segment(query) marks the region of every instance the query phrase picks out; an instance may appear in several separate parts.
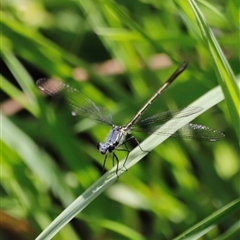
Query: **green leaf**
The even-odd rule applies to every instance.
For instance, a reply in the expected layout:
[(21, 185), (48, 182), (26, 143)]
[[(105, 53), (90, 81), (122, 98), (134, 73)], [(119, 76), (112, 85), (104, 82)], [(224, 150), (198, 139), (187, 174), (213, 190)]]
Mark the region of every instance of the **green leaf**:
[(235, 200), (214, 213), (188, 230), (186, 231), (176, 238), (173, 239), (176, 240), (193, 240), (198, 239), (209, 231), (213, 228), (220, 222), (224, 221), (225, 220), (231, 215), (234, 213), (238, 212), (240, 208), (240, 199)]
[[(208, 51), (210, 57), (211, 57), (218, 80), (222, 88), (225, 98), (229, 113), (231, 117), (233, 125), (235, 129), (236, 135), (240, 140), (239, 129), (239, 121), (240, 117), (239, 106), (240, 99), (239, 90), (235, 76), (217, 40), (205, 19), (204, 15), (199, 8), (194, 0), (188, 0), (192, 10), (192, 12), (186, 11), (188, 7), (185, 2), (181, 1), (175, 1), (178, 6), (182, 9), (182, 14), (185, 16), (186, 22), (194, 33), (197, 33), (197, 37), (199, 40), (199, 34), (201, 38), (205, 47)], [(196, 20), (193, 22), (193, 13)], [(214, 7), (211, 8), (213, 11)], [(210, 6), (210, 4), (207, 5)]]
[[(152, 150), (170, 136), (161, 136), (152, 134), (140, 145), (146, 152), (141, 151), (139, 147), (136, 147), (129, 155), (126, 163), (124, 168), (123, 166), (125, 159), (119, 163), (118, 177), (116, 173), (117, 166), (115, 166), (101, 177), (81, 195), (67, 208), (38, 236), (37, 240), (45, 240), (50, 239), (68, 223), (72, 219), (78, 214), (86, 207), (96, 198), (104, 191), (114, 183), (124, 172), (135, 164), (148, 154), (147, 152)], [(223, 100), (223, 95), (221, 91), (220, 87), (216, 87), (216, 88), (210, 91), (190, 105), (195, 106), (202, 106), (205, 111), (213, 106)], [(178, 129), (185, 125), (202, 113), (203, 112), (198, 113), (193, 115), (185, 118), (172, 120), (166, 123), (164, 126), (165, 127), (177, 126)]]

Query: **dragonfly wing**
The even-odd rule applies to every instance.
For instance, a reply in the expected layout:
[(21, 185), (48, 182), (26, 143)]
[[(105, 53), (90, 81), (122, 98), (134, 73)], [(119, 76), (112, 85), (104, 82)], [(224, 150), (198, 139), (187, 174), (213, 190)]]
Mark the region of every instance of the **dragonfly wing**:
[(189, 116), (194, 114), (203, 110), (203, 108), (202, 107), (190, 106), (185, 108), (179, 109), (171, 110), (160, 113), (139, 121), (136, 124), (136, 126), (140, 126), (139, 127), (151, 124), (151, 125), (154, 124), (155, 126), (161, 124), (163, 124), (172, 119), (177, 118), (181, 118)]
[(191, 115), (199, 112), (203, 110), (203, 107), (198, 107), (190, 106), (185, 108), (179, 109), (170, 110), (165, 112), (159, 113), (152, 116), (139, 121), (139, 122), (136, 123), (136, 126), (141, 126), (139, 127), (146, 125), (153, 124), (157, 125), (165, 123), (170, 120), (174, 118), (180, 118), (187, 117)]
[(98, 106), (92, 101), (79, 91), (62, 82), (56, 80), (43, 78), (38, 80), (37, 79), (36, 85), (37, 83), (38, 88), (48, 95), (49, 95), (55, 98), (63, 99), (72, 109), (72, 115), (79, 115), (83, 117), (89, 118), (95, 121), (96, 122), (104, 124), (112, 125), (112, 116), (111, 114), (106, 108)]
[(160, 135), (168, 135), (168, 136), (184, 138), (195, 139), (204, 141), (208, 141), (212, 142), (213, 141), (217, 141), (222, 139), (226, 136), (224, 134), (217, 130), (215, 130), (205, 126), (196, 124), (191, 124), (191, 123), (186, 125), (178, 130), (177, 129), (176, 127), (171, 127), (167, 128), (163, 126), (160, 130), (159, 127), (161, 126), (152, 126), (145, 129), (133, 129), (133, 131), (152, 133)]

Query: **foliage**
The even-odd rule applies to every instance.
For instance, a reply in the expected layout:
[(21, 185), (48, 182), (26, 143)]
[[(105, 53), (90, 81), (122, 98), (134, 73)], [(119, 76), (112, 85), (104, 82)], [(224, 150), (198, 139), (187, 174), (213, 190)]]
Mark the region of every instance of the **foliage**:
[[(47, 1), (14, 0), (2, 2), (1, 15), (1, 90), (1, 160), (2, 166), (1, 173), (2, 239), (34, 239), (63, 211), (65, 219), (51, 230), (52, 234), (40, 239), (47, 239), (51, 236), (56, 239), (236, 239), (239, 234), (239, 144), (239, 82), (233, 77), (239, 70), (238, 8), (236, 1), (174, 1), (113, 1), (109, 0), (69, 1)], [(147, 111), (146, 115), (194, 104), (204, 107), (204, 113), (194, 122), (222, 131), (226, 136), (223, 141), (211, 143), (151, 135), (141, 146), (153, 150), (146, 156), (137, 148), (131, 153), (126, 172), (117, 179), (114, 168), (102, 177), (101, 169), (103, 158), (96, 149), (96, 142), (103, 141), (110, 128), (97, 125), (88, 120), (72, 117), (64, 106), (44, 98), (34, 84), (38, 78), (48, 76), (59, 78), (77, 88), (99, 105), (107, 107), (113, 114), (114, 123), (122, 125), (130, 119), (179, 65), (186, 60), (190, 61), (188, 68)], [(110, 155), (106, 166), (109, 170), (112, 164)], [(147, 136), (137, 135), (140, 142)], [(119, 158), (124, 159), (124, 153), (118, 153)], [(129, 148), (136, 147), (130, 143)]]

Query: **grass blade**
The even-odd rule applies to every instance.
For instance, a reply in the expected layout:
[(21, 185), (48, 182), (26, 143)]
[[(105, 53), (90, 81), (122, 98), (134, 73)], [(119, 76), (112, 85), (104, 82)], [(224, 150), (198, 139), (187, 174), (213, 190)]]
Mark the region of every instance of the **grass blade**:
[[(72, 219), (94, 200), (98, 196), (105, 190), (109, 187), (117, 180), (116, 169), (117, 166), (114, 166), (111, 170), (106, 173), (101, 177), (80, 196), (67, 208), (37, 237), (37, 240), (43, 240), (50, 239), (68, 223)], [(223, 100), (223, 95), (221, 91), (220, 87), (216, 87), (216, 88), (210, 91), (191, 104), (194, 106), (202, 106), (205, 111), (213, 106)], [(150, 151), (160, 144), (170, 136), (159, 136), (153, 134), (140, 144), (144, 150)], [(128, 169), (142, 159), (147, 153), (140, 150), (137, 146), (129, 155), (128, 160), (125, 165), (127, 169)], [(180, 128), (188, 123), (203, 112), (200, 112), (192, 116), (180, 119), (175, 119), (170, 121), (163, 126), (167, 127), (171, 127), (172, 125), (176, 125)], [(122, 175), (126, 170), (123, 166), (124, 160), (119, 163), (119, 169), (118, 176)]]
[[(220, 85), (221, 85), (225, 98), (229, 113), (231, 117), (235, 130), (236, 134), (239, 139), (239, 124), (240, 114), (238, 110), (240, 98), (239, 100), (239, 87), (236, 80), (233, 72), (219, 44), (212, 31), (208, 25), (204, 16), (194, 0), (188, 0), (193, 12), (186, 11), (185, 3), (179, 1), (175, 1), (178, 6), (182, 9), (182, 12), (187, 20), (187, 24), (190, 26), (194, 33), (199, 33), (196, 35), (199, 40), (199, 34), (201, 35), (201, 39), (207, 50), (209, 54), (212, 59), (217, 77)], [(193, 21), (192, 17), (192, 13), (195, 15), (196, 23), (191, 21)]]
[(240, 206), (240, 199), (238, 199), (234, 201), (225, 206), (221, 209), (217, 211), (213, 214), (208, 217), (182, 234), (173, 240), (179, 240), (183, 239), (185, 240), (189, 240), (200, 239), (198, 238), (204, 235), (204, 233), (205, 233), (212, 229), (218, 222), (222, 221), (230, 215), (238, 210)]

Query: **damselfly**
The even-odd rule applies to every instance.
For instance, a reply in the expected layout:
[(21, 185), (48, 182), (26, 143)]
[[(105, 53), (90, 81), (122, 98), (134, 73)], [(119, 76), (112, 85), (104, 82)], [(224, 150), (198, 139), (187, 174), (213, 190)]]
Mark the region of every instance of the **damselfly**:
[[(105, 108), (97, 105), (83, 94), (76, 89), (71, 87), (65, 83), (50, 79), (43, 78), (38, 80), (36, 83), (40, 90), (53, 97), (61, 98), (72, 107), (72, 116), (80, 115), (80, 116), (89, 118), (98, 123), (108, 125), (112, 127), (104, 143), (99, 143), (97, 147), (100, 153), (105, 156), (103, 166), (104, 169), (108, 154), (112, 152), (113, 164), (115, 159), (117, 163), (116, 175), (118, 173), (118, 158), (115, 152), (117, 150), (126, 151), (127, 153), (126, 159), (123, 165), (124, 166), (127, 160), (130, 151), (126, 144), (131, 139), (135, 140), (142, 151), (144, 151), (141, 147), (137, 139), (133, 136), (128, 137), (132, 131), (138, 131), (149, 133), (169, 135), (176, 137), (195, 139), (206, 141), (217, 141), (224, 138), (224, 134), (216, 130), (201, 125), (193, 124), (187, 124), (178, 131), (173, 126), (171, 129), (162, 127), (161, 130), (155, 130), (168, 121), (174, 118), (179, 118), (186, 117), (201, 111), (203, 107), (188, 107), (181, 109), (170, 110), (165, 112), (159, 113), (150, 117), (140, 120), (141, 116), (152, 103), (187, 67), (187, 62), (184, 62), (157, 91), (137, 113), (125, 126), (117, 126), (112, 123), (112, 114)], [(120, 148), (121, 144), (125, 146), (125, 148)]]

